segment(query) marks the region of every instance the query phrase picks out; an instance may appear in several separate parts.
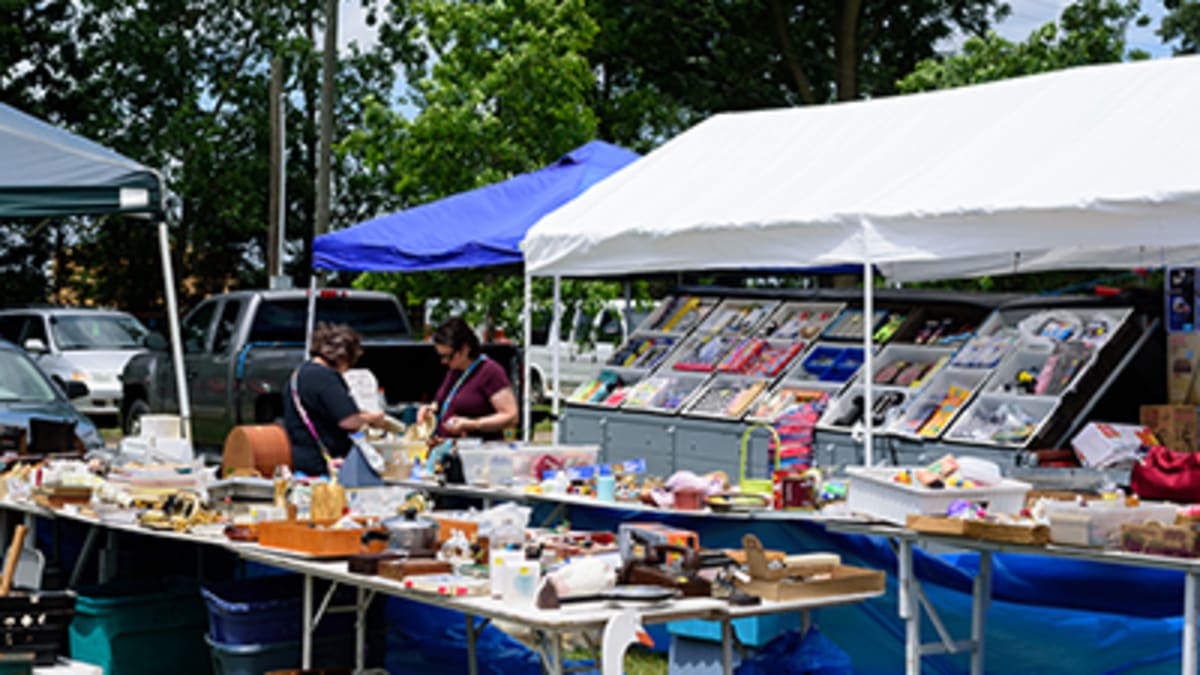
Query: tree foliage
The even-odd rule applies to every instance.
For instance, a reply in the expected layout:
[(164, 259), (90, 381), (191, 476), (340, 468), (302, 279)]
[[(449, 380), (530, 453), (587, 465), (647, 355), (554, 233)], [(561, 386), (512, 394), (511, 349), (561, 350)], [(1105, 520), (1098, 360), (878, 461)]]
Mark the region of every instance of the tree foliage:
[(1164, 0), (1164, 5), (1167, 11), (1157, 32), (1165, 43), (1178, 42), (1174, 50), (1176, 54), (1200, 54), (1200, 0)]
[[(301, 253), (312, 230), (319, 53), (315, 40), (324, 23), (324, 2), (305, 0), (265, 3), (226, 2), (215, 0), (46, 0), (39, 2), (0, 1), (0, 99), (98, 141), (163, 172), (168, 190), (178, 198), (172, 232), (184, 302), (232, 287), (265, 285), (269, 175), (269, 63), (273, 56), (283, 58), (288, 75), (288, 234), (293, 251)], [(57, 284), (71, 287), (70, 298), (140, 309), (160, 303), (161, 284), (154, 227), (116, 219), (70, 219), (50, 224), (64, 245)], [(349, 122), (358, 120), (361, 100), (370, 93), (386, 97), (394, 85), (394, 68), (377, 54), (352, 53), (341, 60), (339, 76), (339, 134), (349, 133)], [(362, 214), (355, 200), (345, 200), (340, 218), (351, 222)], [(10, 232), (18, 241), (33, 225), (14, 223)], [(308, 260), (300, 255), (295, 266), (304, 279)]]
[(1047, 23), (1037, 29), (1023, 42), (1013, 43), (994, 33), (981, 37), (973, 36), (965, 41), (961, 53), (947, 58), (923, 60), (913, 71), (898, 82), (897, 89), (903, 93), (935, 90), (981, 83), (1089, 64), (1118, 62), (1127, 59), (1148, 58), (1144, 51), (1126, 51), (1126, 30), (1139, 15), (1139, 2), (1135, 0), (1082, 0), (1065, 8), (1058, 22)]

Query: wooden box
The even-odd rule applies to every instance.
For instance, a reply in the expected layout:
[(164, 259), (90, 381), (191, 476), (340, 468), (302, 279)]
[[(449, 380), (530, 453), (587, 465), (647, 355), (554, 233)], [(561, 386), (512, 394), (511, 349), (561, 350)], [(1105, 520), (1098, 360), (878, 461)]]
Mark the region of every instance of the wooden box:
[(318, 557), (347, 557), (368, 551), (372, 548), (382, 548), (383, 542), (375, 542), (370, 548), (362, 543), (362, 536), (369, 528), (384, 532), (379, 528), (370, 528), (364, 527), (344, 529), (331, 529), (332, 520), (283, 520), (281, 521), (265, 521), (258, 524), (258, 544), (265, 547), (277, 548)]
[(1120, 531), (1120, 548), (1129, 552), (1189, 558), (1200, 557), (1200, 536), (1195, 528), (1189, 525), (1166, 525), (1153, 521), (1142, 523), (1122, 523)]
[(915, 514), (908, 514), (906, 522), (907, 528), (919, 532), (1019, 544), (1044, 545), (1049, 542), (1050, 534), (1049, 526), (1041, 524), (1027, 526), (1014, 524)]
[(808, 580), (794, 578), (772, 581), (753, 579), (747, 582), (738, 582), (737, 587), (748, 594), (757, 596), (766, 600), (779, 601), (826, 597), (856, 593), (882, 591), (885, 587), (886, 576), (883, 571), (873, 570), (845, 565), (840, 565), (833, 569), (831, 575), (827, 578), (820, 577)]

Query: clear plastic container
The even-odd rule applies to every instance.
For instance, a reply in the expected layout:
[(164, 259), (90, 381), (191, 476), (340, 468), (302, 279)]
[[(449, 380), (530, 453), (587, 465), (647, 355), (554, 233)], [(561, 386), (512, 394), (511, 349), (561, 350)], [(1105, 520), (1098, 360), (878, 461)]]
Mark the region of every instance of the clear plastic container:
[(1048, 501), (1043, 503), (1043, 509), (1050, 522), (1050, 540), (1055, 543), (1071, 545), (1104, 547), (1118, 544), (1122, 523), (1132, 523), (1159, 522), (1165, 525), (1174, 524), (1178, 507), (1174, 504), (1163, 502), (1143, 502), (1135, 507), (1127, 507), (1122, 500), (1095, 500), (1084, 505), (1071, 501)]
[(592, 445), (555, 445), (553, 446), (527, 446), (511, 451), (510, 480), (530, 482), (540, 480), (540, 473), (549, 470), (556, 470), (596, 464), (600, 446)]

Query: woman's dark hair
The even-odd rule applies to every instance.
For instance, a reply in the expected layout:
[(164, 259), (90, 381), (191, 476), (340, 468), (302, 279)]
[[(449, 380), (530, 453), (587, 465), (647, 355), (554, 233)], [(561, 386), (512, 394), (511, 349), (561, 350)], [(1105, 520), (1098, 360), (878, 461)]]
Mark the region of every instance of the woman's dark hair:
[(481, 350), (480, 340), (476, 334), (461, 317), (451, 317), (438, 326), (432, 337), (434, 343), (449, 347), (456, 351), (461, 349), (465, 344), (468, 348), (468, 355), (472, 358), (477, 357)]
[(345, 324), (328, 324), (321, 321), (314, 330), (310, 352), (310, 356), (318, 356), (331, 364), (338, 366), (344, 364), (348, 366), (354, 366), (362, 354), (361, 335)]

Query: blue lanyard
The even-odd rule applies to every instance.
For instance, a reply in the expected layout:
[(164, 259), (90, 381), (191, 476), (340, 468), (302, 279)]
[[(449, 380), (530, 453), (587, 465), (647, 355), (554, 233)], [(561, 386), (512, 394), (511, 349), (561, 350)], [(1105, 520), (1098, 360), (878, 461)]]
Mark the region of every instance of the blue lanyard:
[(480, 354), (462, 373), (447, 395), (439, 409), (435, 429), (441, 426), (442, 420), (445, 414), (449, 409), (452, 401), (458, 392), (460, 387), (480, 364), (488, 358), (485, 354)]

